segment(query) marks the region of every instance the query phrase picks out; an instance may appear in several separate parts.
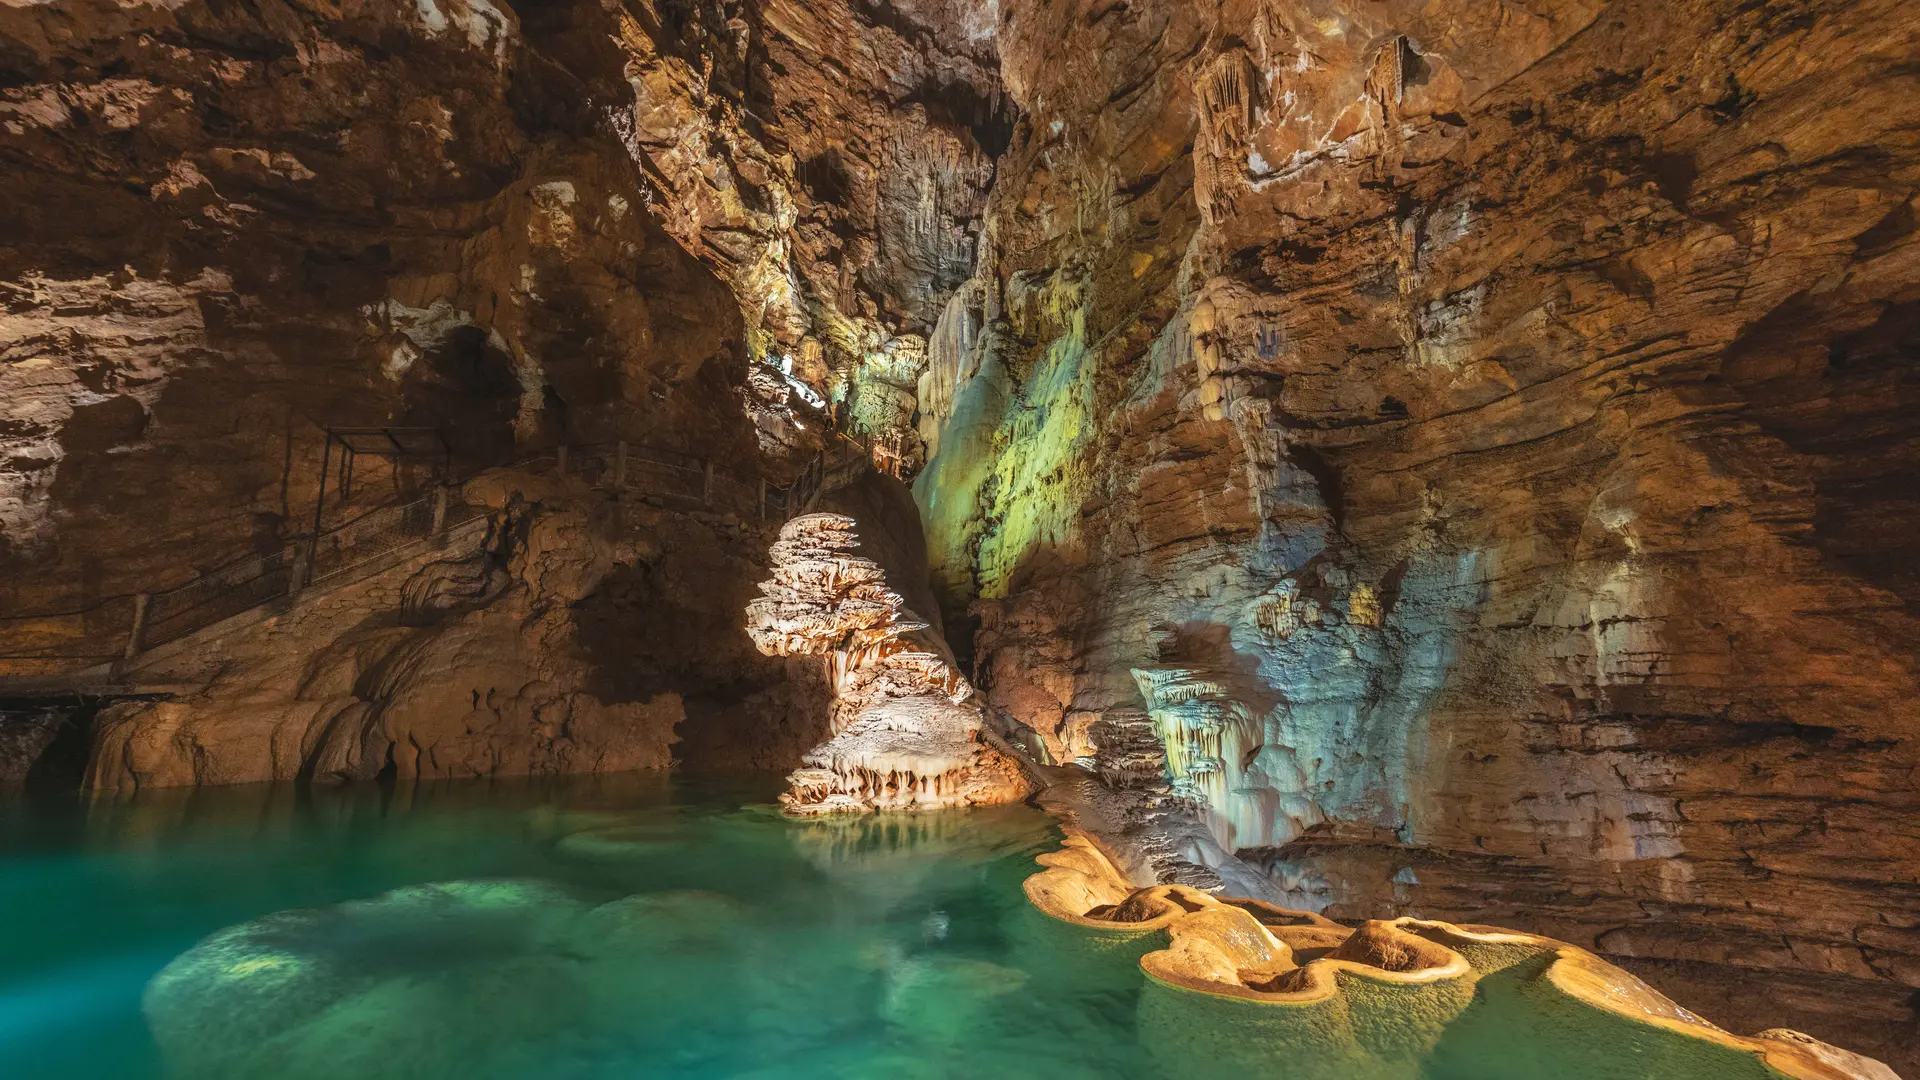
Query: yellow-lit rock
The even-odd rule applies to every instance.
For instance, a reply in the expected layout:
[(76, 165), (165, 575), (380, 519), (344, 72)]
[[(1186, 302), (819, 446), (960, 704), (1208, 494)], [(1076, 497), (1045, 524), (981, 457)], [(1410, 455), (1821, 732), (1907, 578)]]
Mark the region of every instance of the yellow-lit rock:
[(887, 584), (885, 570), (875, 561), (852, 553), (859, 546), (854, 519), (839, 514), (811, 514), (788, 521), (771, 551), (773, 577), (761, 585), (762, 596), (747, 607), (747, 631), (766, 655), (822, 657), (834, 695), (830, 739), (807, 753), (780, 800), (789, 814), (803, 815), (883, 810), (923, 810), (1019, 801), (1032, 791), (1032, 783), (1018, 763), (986, 732), (971, 686), (958, 672), (944, 643)]
[(1300, 1080), (1626, 1080), (1648, 1076), (1666, 1080), (1895, 1080), (1886, 1066), (1788, 1030), (1738, 1037), (1699, 1018), (1629, 974), (1576, 947), (1540, 936), (1405, 917), (1346, 927), (1318, 915), (1168, 884), (1135, 890), (1085, 835), (1070, 835), (1063, 850), (1038, 859), (1048, 868), (1026, 880), (1025, 891), (1039, 911), (1078, 930), (1087, 949), (1108, 949), (1121, 942), (1146, 944), (1138, 963), (1148, 980), (1140, 1004), (1142, 1038), (1171, 1073), (1192, 1077), (1245, 1077), (1279, 1069)]

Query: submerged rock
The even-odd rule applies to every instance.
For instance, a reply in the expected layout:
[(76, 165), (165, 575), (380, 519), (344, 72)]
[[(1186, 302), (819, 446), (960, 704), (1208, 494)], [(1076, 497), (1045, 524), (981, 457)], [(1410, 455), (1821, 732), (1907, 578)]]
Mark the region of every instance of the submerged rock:
[(986, 961), (956, 957), (932, 956), (904, 959), (888, 970), (886, 987), (879, 1012), (883, 1019), (904, 1029), (912, 1039), (936, 1045), (966, 1040), (973, 1026), (991, 1021), (991, 1011), (997, 998), (1017, 992), (1027, 984), (1028, 978), (1023, 972)]
[(170, 1074), (188, 1080), (274, 1076), (289, 1078), (554, 1075), (555, 1062), (596, 1060), (611, 1032), (633, 1055), (706, 1045), (693, 1029), (709, 1018), (715, 997), (765, 1009), (777, 995), (748, 963), (755, 947), (747, 909), (727, 897), (701, 891), (644, 894), (595, 905), (551, 884), (527, 881), (463, 881), (411, 887), (331, 907), (282, 912), (218, 932), (169, 964), (148, 985), (142, 1007)]
[[(412, 887), (330, 908), (283, 912), (219, 932), (169, 964), (147, 987), (142, 1008), (172, 1076), (209, 1078), (433, 1075), (447, 1064), (473, 1068), (533, 1040), (567, 1011), (581, 1007), (578, 963), (565, 953), (571, 926), (588, 907), (555, 887), (533, 882), (455, 882)], [(528, 992), (536, 987), (540, 1010), (528, 1011)]]

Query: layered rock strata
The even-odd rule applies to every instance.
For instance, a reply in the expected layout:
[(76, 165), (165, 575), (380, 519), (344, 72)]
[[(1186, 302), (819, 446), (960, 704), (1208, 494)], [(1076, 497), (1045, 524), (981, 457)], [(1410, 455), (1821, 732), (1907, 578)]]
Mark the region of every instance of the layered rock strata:
[[(436, 0), (413, 4), (103, 3), (0, 6), (0, 498), (0, 656), (91, 648), (104, 619), (252, 552), (276, 552), (314, 525), (328, 427), (383, 424), (438, 429), (461, 476), (560, 442), (692, 449), (783, 483), (814, 459), (826, 430), (823, 391), (867, 429), (907, 431), (927, 334), (948, 291), (972, 272), (979, 215), (1004, 121), (993, 59), (977, 14), (830, 4), (526, 3)], [(591, 595), (543, 594), (532, 603), (572, 604), (582, 646), (563, 633), (432, 654), (433, 681), (483, 683), (489, 666), (516, 673), (504, 726), (447, 704), (446, 772), (657, 764), (666, 744), (527, 755), (527, 731), (584, 729), (598, 705), (680, 700), (692, 719), (679, 752), (706, 765), (787, 768), (820, 737), (817, 672), (770, 663), (743, 646), (732, 616), (760, 574), (761, 536), (749, 558), (680, 541), (712, 524), (667, 515), (632, 526), (672, 552), (659, 564), (618, 560)], [(330, 713), (247, 721), (254, 735), (212, 721), (215, 704), (299, 702), (302, 656), (267, 657), (270, 646), (325, 651), (345, 624), (293, 626), (285, 616), (259, 641), (225, 643), (181, 676), (187, 697), (118, 711), (178, 727), (100, 784), (200, 781), (382, 769), (379, 737), (351, 764), (311, 758), (317, 731), (359, 732)], [(445, 479), (433, 460), (358, 459), (350, 500), (330, 477), (327, 525)], [(46, 750), (45, 726), (23, 721), (0, 733), (23, 769)], [(383, 592), (354, 610), (389, 620), (402, 600)], [(705, 591), (726, 613), (719, 628), (685, 592)], [(355, 685), (344, 697), (378, 705), (391, 688)], [(584, 648), (593, 691), (576, 698)], [(560, 669), (558, 699), (534, 690)], [(597, 654), (616, 640), (637, 660)], [(230, 681), (204, 693), (221, 662)]]
[[(103, 597), (163, 590), (252, 550), (271, 550), (311, 525), (327, 426), (387, 424), (441, 428), (464, 473), (525, 456), (517, 446), (571, 440), (694, 446), (752, 461), (757, 440), (747, 409), (744, 329), (729, 291), (648, 214), (646, 168), (583, 90), (622, 67), (569, 19), (483, 2), (229, 5), (225, 3), (41, 3), (0, 7), (0, 616), (81, 610)], [(433, 464), (361, 458), (355, 485), (364, 495), (417, 485)], [(590, 22), (609, 17), (593, 5), (563, 5)]]
[(834, 695), (829, 738), (806, 755), (780, 802), (793, 815), (926, 809), (1012, 802), (1028, 796), (1033, 786), (1018, 763), (994, 744), (968, 682), (959, 674), (945, 645), (888, 585), (886, 572), (878, 563), (853, 553), (859, 545), (854, 519), (836, 514), (809, 514), (787, 522), (770, 552), (773, 576), (759, 586), (763, 595), (747, 606), (747, 632), (764, 655), (819, 657)]
[[(769, 0), (746, 3), (118, 3), (0, 4), (0, 616), (52, 611), (22, 634), (57, 634), (103, 599), (166, 588), (306, 528), (326, 425), (383, 421), (443, 428), (476, 463), (511, 460), (515, 443), (629, 438), (764, 461), (778, 478), (817, 453), (825, 396), (858, 426), (934, 449), (918, 487), (945, 618), (987, 703), (1049, 761), (1085, 766), (1092, 806), (1139, 843), (1133, 873), (1260, 894), (1354, 918), (1410, 911), (1532, 928), (1724, 993), (1728, 1010), (1790, 1014), (1920, 1047), (1920, 841), (1916, 802), (1914, 392), (1920, 152), (1902, 106), (1913, 94), (1916, 20), (1889, 0), (1587, 0), (1076, 5)], [(809, 745), (807, 663), (775, 691), (730, 624), (683, 633), (630, 566), (584, 603), (650, 658), (597, 700), (711, 699), (722, 722), (695, 727), (713, 760), (753, 759), (758, 731), (739, 703), (779, 697), (777, 746)], [(363, 475), (363, 488), (416, 486), (406, 467)]]
[(739, 729), (749, 713), (763, 760), (725, 763), (789, 767), (820, 736), (812, 718), (825, 704), (730, 636), (705, 646), (710, 600), (749, 581), (765, 537), (759, 527), (610, 499), (578, 479), (500, 470), (468, 482), (464, 496), (488, 512), (471, 527), (365, 580), (311, 594), (262, 620), (219, 626), (143, 658), (127, 679), (171, 690), (169, 699), (111, 704), (95, 720), (86, 787), (102, 796), (155, 787), (269, 781), (320, 782), (594, 772), (664, 767), (672, 763), (680, 725)]
[(1170, 885), (1134, 889), (1086, 836), (1070, 834), (1063, 849), (1038, 859), (1047, 869), (1026, 880), (1026, 893), (1039, 910), (1138, 962), (1150, 983), (1141, 1003), (1142, 1036), (1169, 1067), (1196, 1076), (1243, 1076), (1285, 1062), (1289, 1076), (1348, 1080), (1424, 1077), (1497, 1078), (1658, 1076), (1672, 1080), (1748, 1077), (1758, 1080), (1898, 1080), (1888, 1067), (1792, 1030), (1774, 1029), (1746, 1039), (1717, 1028), (1592, 953), (1541, 936), (1409, 918), (1344, 926), (1317, 914)]
[[(668, 233), (729, 285), (739, 304), (749, 352), (759, 365), (817, 399), (830, 398), (854, 425), (917, 461), (914, 388), (926, 365), (926, 342), (948, 294), (972, 274), (980, 243), (980, 218), (1008, 123), (992, 46), (993, 10), (970, 4), (867, 4), (848, 0), (770, 0), (738, 5), (617, 4), (603, 52), (622, 74), (591, 85), (595, 99), (618, 102), (616, 125), (636, 158), (646, 162), (647, 203)], [(805, 423), (761, 425), (767, 443), (804, 446), (809, 440)], [(604, 32), (600, 20), (577, 9), (564, 17), (584, 38)]]
[[(1920, 837), (1913, 828), (1920, 749), (1913, 583), (1913, 334), (1920, 245), (1912, 224), (1920, 151), (1907, 115), (1920, 22), (1885, 2), (1224, 3), (1004, 6), (997, 41), (1006, 88), (1023, 113), (988, 200), (986, 258), (932, 338), (922, 420), (938, 450), (917, 482), (945, 616), (984, 694), (1051, 760), (1119, 780), (1132, 821), (1185, 813), (1152, 873), (1260, 877), (1270, 898), (1355, 919), (1405, 913), (1516, 926), (1594, 949), (1647, 975), (1729, 987), (1729, 1015), (1765, 1016), (1893, 1056), (1920, 1045)], [(1147, 731), (1166, 760), (1166, 792), (1126, 787)]]
[[(181, 4), (26, 4), (0, 10), (0, 499), (0, 650), (79, 643), (100, 608), (177, 586), (250, 551), (273, 551), (311, 526), (327, 427), (388, 424), (439, 428), (463, 473), (523, 457), (526, 444), (630, 441), (753, 462), (782, 484), (819, 451), (826, 393), (903, 462), (920, 458), (908, 436), (925, 341), (947, 293), (972, 272), (980, 212), (1005, 121), (991, 49), (975, 15), (918, 7), (889, 14), (858, 4), (469, 3), (232, 6), (194, 0)], [(388, 462), (360, 458), (355, 492), (415, 491), (438, 462)]]

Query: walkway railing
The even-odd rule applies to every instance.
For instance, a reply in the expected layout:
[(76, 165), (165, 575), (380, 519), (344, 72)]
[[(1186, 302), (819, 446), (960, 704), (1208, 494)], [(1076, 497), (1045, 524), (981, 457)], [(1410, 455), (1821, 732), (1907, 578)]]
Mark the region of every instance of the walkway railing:
[[(414, 544), (423, 544), (486, 514), (485, 508), (464, 502), (461, 485), (442, 485), (423, 498), (375, 509), (314, 536), (298, 536), (275, 551), (244, 556), (172, 589), (107, 597), (79, 610), (0, 618), (0, 677), (54, 677), (133, 657), (255, 608), (354, 580), (350, 572)], [(782, 521), (807, 509), (818, 494), (826, 471), (822, 462), (813, 463), (791, 486), (773, 487), (757, 476), (740, 474), (697, 455), (618, 442), (610, 444), (564, 445), (509, 466), (516, 469), (578, 476), (597, 488), (655, 498), (662, 502)]]

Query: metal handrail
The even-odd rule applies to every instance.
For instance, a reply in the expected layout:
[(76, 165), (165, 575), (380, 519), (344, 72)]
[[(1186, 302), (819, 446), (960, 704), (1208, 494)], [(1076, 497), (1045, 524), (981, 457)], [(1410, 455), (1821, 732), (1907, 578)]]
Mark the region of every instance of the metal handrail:
[[(107, 596), (78, 609), (0, 618), (0, 626), (79, 618), (80, 634), (28, 652), (0, 653), (0, 661), (100, 661), (130, 659), (146, 649), (187, 636), (214, 623), (299, 592), (480, 517), (484, 512), (468, 506), (449, 507), (445, 487), (427, 498), (376, 508), (326, 530), (295, 536), (276, 551), (242, 556), (168, 590)], [(808, 480), (816, 487), (823, 479), (812, 465), (793, 483), (780, 488), (765, 485), (764, 478), (718, 466), (711, 460), (675, 450), (616, 442), (612, 444), (565, 444), (506, 466), (525, 469), (549, 461), (566, 473), (570, 452), (585, 466), (588, 453), (602, 452), (595, 487), (610, 483), (618, 490), (640, 487), (648, 494), (694, 500), (712, 508), (718, 495), (727, 494), (725, 501), (743, 510), (748, 502), (763, 521), (776, 507), (785, 520), (806, 507), (813, 496)], [(682, 490), (636, 483), (649, 465), (684, 475)], [(113, 629), (88, 627), (109, 607), (131, 603), (128, 619), (114, 619)], [(331, 537), (343, 564), (324, 565), (321, 547)], [(365, 546), (357, 542), (368, 533), (388, 532), (390, 541)], [(430, 508), (431, 525), (423, 530), (419, 526)], [(101, 636), (125, 645), (119, 648), (98, 640)], [(226, 611), (235, 597), (248, 602)], [(265, 583), (264, 595), (247, 596)], [(212, 610), (214, 617), (188, 619)]]
[(355, 561), (320, 572), (309, 571), (309, 575), (302, 583), (302, 592), (312, 588), (317, 584), (357, 570), (382, 558), (411, 546), (426, 542), (485, 516), (484, 511), (469, 507), (470, 512), (455, 520), (447, 520), (439, 531), (406, 538), (391, 545), (363, 555)]

